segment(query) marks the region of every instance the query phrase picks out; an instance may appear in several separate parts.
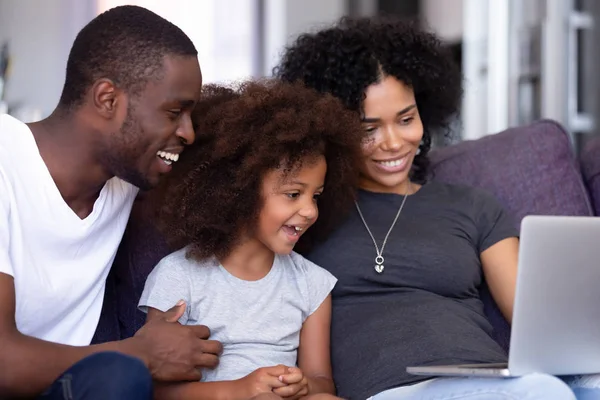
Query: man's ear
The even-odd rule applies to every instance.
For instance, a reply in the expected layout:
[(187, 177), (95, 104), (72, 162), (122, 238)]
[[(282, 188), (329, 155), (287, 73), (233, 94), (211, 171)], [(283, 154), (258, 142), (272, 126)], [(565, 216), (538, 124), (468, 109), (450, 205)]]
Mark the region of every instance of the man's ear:
[(103, 78), (96, 81), (92, 87), (92, 95), (93, 105), (98, 114), (107, 119), (111, 119), (115, 117), (118, 111), (118, 106), (121, 100), (122, 91), (116, 87), (113, 81), (109, 79)]

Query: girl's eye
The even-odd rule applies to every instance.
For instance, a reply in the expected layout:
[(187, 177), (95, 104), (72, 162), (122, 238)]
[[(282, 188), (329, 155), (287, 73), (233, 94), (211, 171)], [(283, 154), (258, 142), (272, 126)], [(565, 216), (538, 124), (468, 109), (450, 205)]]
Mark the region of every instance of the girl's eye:
[(365, 128), (365, 133), (366, 131), (367, 135), (372, 135), (377, 129), (377, 127), (370, 126)]
[(323, 193), (315, 193), (313, 196), (313, 200), (317, 201), (318, 199), (322, 194)]
[(297, 192), (293, 192), (295, 193), (287, 193), (286, 195), (291, 199), (296, 199), (300, 194)]

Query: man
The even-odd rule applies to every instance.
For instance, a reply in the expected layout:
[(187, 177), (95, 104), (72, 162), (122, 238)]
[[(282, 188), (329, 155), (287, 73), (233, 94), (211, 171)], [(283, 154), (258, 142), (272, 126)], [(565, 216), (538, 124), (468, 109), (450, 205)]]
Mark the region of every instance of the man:
[(82, 399), (151, 399), (152, 380), (171, 381), (200, 379), (198, 368), (216, 366), (220, 343), (206, 340), (209, 334), (207, 327), (184, 327), (175, 322), (185, 310), (185, 304), (174, 305), (165, 318), (145, 326), (128, 340), (90, 346), (101, 310), (106, 278), (127, 222), (138, 189), (150, 189), (170, 170), (184, 147), (195, 140), (190, 114), (199, 96), (202, 84), (196, 49), (187, 36), (177, 27), (153, 13), (140, 7), (126, 6), (111, 9), (91, 21), (77, 36), (68, 59), (65, 84), (58, 106), (46, 120), (26, 125), (4, 114), (0, 120), (0, 398), (27, 397)]

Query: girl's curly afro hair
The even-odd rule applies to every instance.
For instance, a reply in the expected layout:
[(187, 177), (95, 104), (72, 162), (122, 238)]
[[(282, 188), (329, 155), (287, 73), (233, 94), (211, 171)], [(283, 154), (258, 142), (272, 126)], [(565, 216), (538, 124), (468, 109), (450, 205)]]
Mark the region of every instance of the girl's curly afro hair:
[(284, 53), (281, 63), (273, 71), (275, 76), (285, 81), (302, 81), (308, 86), (322, 92), (330, 93), (341, 100), (351, 110), (361, 113), (367, 87), (380, 81), (386, 76), (392, 76), (410, 86), (414, 91), (417, 105), (424, 127), (423, 142), (413, 164), (412, 179), (421, 183), (426, 181), (428, 170), (427, 154), (431, 147), (432, 134), (448, 134), (452, 118), (458, 113), (462, 91), (462, 78), (459, 68), (454, 62), (449, 49), (445, 48), (436, 36), (420, 29), (416, 23), (402, 21), (393, 17), (364, 18), (354, 19), (345, 17), (332, 27), (314, 33), (302, 34)]
[(328, 164), (324, 190), (317, 203), (322, 215), (301, 238), (296, 249), (307, 249), (311, 243), (323, 237), (351, 210), (357, 183), (357, 173), (361, 160), (362, 129), (356, 115), (345, 108), (339, 100), (330, 95), (324, 95), (299, 83), (290, 84), (275, 80), (244, 82), (236, 87), (208, 85), (203, 88), (203, 93), (192, 117), (196, 133), (196, 142), (184, 151), (172, 172), (156, 192), (161, 205), (159, 213), (159, 224), (174, 249), (190, 245), (188, 255), (200, 260), (213, 256), (226, 257), (239, 242), (243, 232), (253, 232), (263, 204), (261, 193), (263, 178), (267, 172), (281, 167), (288, 173), (322, 155)]

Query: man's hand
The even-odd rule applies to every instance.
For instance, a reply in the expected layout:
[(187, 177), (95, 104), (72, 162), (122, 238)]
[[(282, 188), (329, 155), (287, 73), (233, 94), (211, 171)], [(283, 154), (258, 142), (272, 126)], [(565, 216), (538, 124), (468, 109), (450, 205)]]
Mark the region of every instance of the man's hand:
[(259, 368), (245, 377), (235, 381), (236, 384), (234, 388), (235, 394), (247, 399), (250, 399), (260, 394), (267, 393), (272, 393), (274, 389), (283, 387), (287, 385), (278, 378), (287, 373), (288, 367), (281, 365)]
[(280, 375), (279, 380), (287, 385), (285, 386), (274, 389), (273, 393), (283, 398), (291, 398), (296, 399), (307, 395), (309, 391), (308, 384), (308, 380), (299, 368), (289, 367), (287, 373)]
[(160, 318), (154, 318), (147, 322), (134, 336), (138, 350), (147, 364), (154, 379), (158, 381), (197, 381), (201, 379), (200, 368), (215, 368), (218, 364), (218, 358), (222, 350), (221, 342), (207, 340), (210, 335), (210, 329), (205, 326), (183, 326), (177, 322), (185, 310), (185, 302), (179, 302), (178, 304), (166, 312)]

